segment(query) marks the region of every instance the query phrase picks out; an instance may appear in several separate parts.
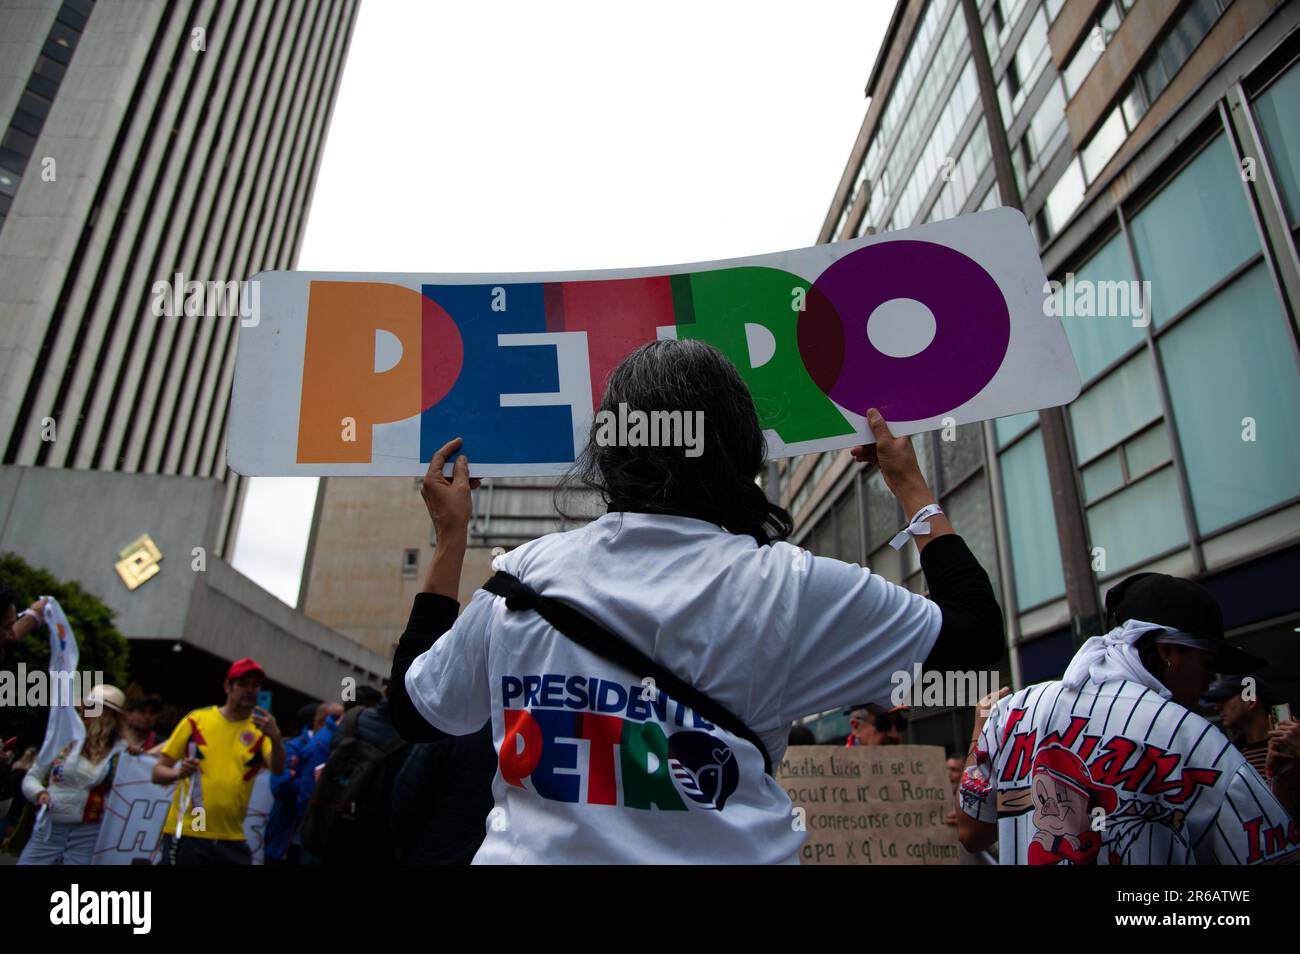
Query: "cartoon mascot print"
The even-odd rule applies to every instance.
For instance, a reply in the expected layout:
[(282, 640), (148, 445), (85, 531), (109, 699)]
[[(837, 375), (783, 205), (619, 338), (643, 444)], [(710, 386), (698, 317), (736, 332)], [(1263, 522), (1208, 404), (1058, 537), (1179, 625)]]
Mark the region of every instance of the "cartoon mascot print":
[(1116, 810), (1117, 796), (1113, 789), (1096, 783), (1082, 760), (1073, 752), (1059, 745), (1050, 745), (1040, 750), (1033, 761), (1031, 787), (1034, 809), (1032, 821), (1037, 831), (1028, 849), (1028, 864), (1033, 865), (1051, 865), (1065, 862), (1076, 865), (1090, 865), (1095, 863), (1101, 843), (1101, 835), (1091, 829), (1092, 810), (1099, 806), (1108, 816)]

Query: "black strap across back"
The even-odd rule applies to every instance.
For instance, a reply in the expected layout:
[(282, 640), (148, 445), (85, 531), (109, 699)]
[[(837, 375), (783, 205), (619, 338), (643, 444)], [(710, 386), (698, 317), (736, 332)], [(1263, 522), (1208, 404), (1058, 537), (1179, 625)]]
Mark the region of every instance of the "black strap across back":
[(728, 709), (681, 679), (632, 645), (572, 606), (540, 594), (512, 575), (498, 570), (482, 587), (486, 591), (504, 597), (509, 611), (534, 610), (558, 631), (583, 648), (631, 672), (652, 678), (655, 686), (708, 720), (737, 737), (747, 741), (761, 753), (766, 774), (773, 775), (773, 767), (769, 753), (758, 735)]

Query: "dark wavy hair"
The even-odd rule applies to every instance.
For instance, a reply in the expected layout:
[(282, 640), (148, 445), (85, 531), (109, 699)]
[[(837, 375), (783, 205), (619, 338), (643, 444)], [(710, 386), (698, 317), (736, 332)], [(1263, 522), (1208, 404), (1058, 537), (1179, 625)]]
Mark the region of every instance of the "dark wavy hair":
[(576, 481), (599, 494), (610, 512), (621, 511), (681, 515), (714, 522), (732, 533), (751, 536), (761, 545), (788, 538), (793, 522), (787, 510), (769, 501), (755, 480), (764, 464), (766, 445), (751, 393), (734, 365), (715, 347), (696, 340), (661, 339), (639, 346), (611, 372), (600, 409), (617, 415), (620, 403), (632, 411), (703, 412), (703, 453), (689, 458), (680, 447), (632, 446), (602, 446), (597, 443), (598, 417), (594, 419), (586, 448), (560, 483), (557, 494)]

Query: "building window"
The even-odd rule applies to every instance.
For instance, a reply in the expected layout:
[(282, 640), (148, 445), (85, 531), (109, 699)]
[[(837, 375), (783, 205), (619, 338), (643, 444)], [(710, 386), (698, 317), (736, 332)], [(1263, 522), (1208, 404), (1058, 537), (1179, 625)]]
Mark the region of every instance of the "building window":
[(1012, 153), (1013, 165), (1019, 189), (1022, 195), (1027, 193), (1066, 137), (1068, 130), (1065, 118), (1066, 99), (1060, 83), (1054, 80)]
[(1036, 430), (1002, 453), (1000, 458), (1011, 555), (1018, 611), (1061, 597), (1065, 588), (1051, 494), (1041, 432)]
[(979, 424), (969, 424), (955, 427), (952, 440), (939, 439), (939, 462), (943, 488), (954, 488), (978, 469), (983, 463), (983, 444), (982, 429)]
[(22, 177), (35, 150), (39, 135), (93, 5), (89, 0), (79, 0), (62, 4), (17, 105), (14, 115), (0, 142), (0, 227), (4, 223)]
[[(878, 179), (883, 188), (880, 205), (876, 204), (874, 192), (872, 199), (872, 216), (863, 218), (863, 227), (869, 224), (878, 224), (884, 208), (893, 196), (903, 191), (918, 178), (912, 154), (954, 67), (964, 59), (968, 51), (964, 22), (959, 10), (955, 10), (946, 25), (943, 36), (914, 94), (908, 97), (891, 94), (890, 109), (896, 102), (906, 106), (897, 138), (884, 163)], [(916, 210), (913, 206), (910, 213), (901, 214), (896, 207), (882, 231), (893, 229), (895, 223), (907, 226)]]
[(1139, 83), (1133, 83), (1121, 100), (1121, 108), (1126, 130), (1131, 133), (1144, 115), (1149, 105), (1143, 86)]
[(861, 517), (855, 485), (851, 482), (833, 507), (837, 543), (835, 556), (844, 562), (857, 564), (861, 561), (862, 531)]
[(1115, 492), (1087, 508), (1087, 520), (1094, 561), (1099, 577), (1114, 576), (1160, 554), (1185, 546), (1187, 539), (1186, 524), (1182, 510), (1175, 471), (1170, 465)]
[(1061, 230), (1082, 203), (1086, 190), (1084, 178), (1080, 161), (1077, 157), (1071, 161), (1050, 191), (1040, 212), (1040, 238), (1045, 242)]
[(1274, 179), (1281, 196), (1289, 224), (1293, 226), (1300, 224), (1300, 124), (1294, 120), (1300, 113), (1300, 64), (1296, 64), (1257, 97), (1253, 105), (1267, 150)]
[(402, 564), (402, 578), (413, 578), (417, 576), (419, 565), (419, 551), (416, 549), (405, 549)]
[(1025, 0), (992, 0), (984, 24), (984, 38), (990, 61), (995, 61), (1013, 26), (1017, 21), (1024, 6)]
[(899, 505), (886, 485), (882, 475), (878, 469), (873, 469), (863, 479), (863, 495), (867, 513), (866, 526), (866, 548), (868, 552), (875, 551), (888, 542), (900, 527)]
[(1132, 218), (1131, 233), (1140, 271), (1152, 284), (1152, 314), (1154, 324), (1159, 327), (1260, 251), (1260, 241), (1254, 226), (1235, 159), (1225, 138), (1221, 134), (1181, 171), (1178, 176)]
[(950, 218), (960, 213), (974, 188), (986, 169), (991, 156), (987, 127), (985, 123), (978, 122), (960, 156), (952, 167), (949, 181), (945, 184), (929, 214), (927, 221)]
[[(1082, 379), (1086, 383), (1120, 357), (1145, 339), (1138, 303), (1134, 301), (1135, 280), (1123, 233), (1117, 233), (1075, 271), (1072, 283), (1062, 277), (1062, 291), (1055, 311), (1060, 314)], [(1091, 309), (1082, 297), (1083, 293), (1091, 294)], [(1074, 300), (1067, 302), (1063, 300), (1068, 289)], [(1114, 314), (1123, 310), (1129, 314)]]
[[(881, 167), (885, 149), (897, 126), (910, 107), (909, 97), (912, 87), (920, 74), (938, 28), (939, 15), (944, 4), (943, 0), (933, 0), (928, 5), (915, 30), (901, 68), (888, 94), (888, 98), (857, 175), (850, 197), (856, 197), (861, 189), (874, 182), (867, 212), (863, 217), (859, 235), (871, 224), (870, 209), (880, 209), (884, 173)], [(852, 202), (850, 198), (834, 233), (839, 234)]]
[(1068, 409), (1075, 441), (1076, 458), (1080, 464), (1089, 532), (1098, 575), (1109, 575), (1186, 543), (1188, 534), (1164, 422), (1160, 418), (1160, 401), (1156, 374), (1149, 351), (1143, 350), (1084, 392)]
[(1295, 368), (1294, 347), (1267, 268), (1262, 260), (1158, 338), (1183, 454), (1194, 512), (1200, 533), (1209, 533), (1298, 496), (1300, 467), (1300, 379)]
[(1118, 368), (1088, 388), (1069, 407), (1078, 464), (1085, 464), (1160, 416), (1160, 400), (1152, 358), (1148, 351), (1141, 350)]
[(997, 441), (999, 448), (1003, 448), (1009, 445), (1018, 437), (1034, 426), (1038, 420), (1038, 411), (1030, 411), (1014, 415), (995, 419), (994, 424)]
[(1135, 78), (1122, 99), (1121, 106), (1126, 127), (1132, 131), (1149, 106), (1158, 99), (1232, 0), (1192, 0), (1164, 37), (1147, 56), (1135, 71)]
[(1027, 96), (1034, 87), (1050, 56), (1048, 41), (1048, 21), (1045, 11), (1041, 8), (1035, 12), (1012, 60), (1008, 62), (1005, 75), (999, 89), (1004, 124), (1009, 128), (1022, 107)]
[(1125, 141), (1128, 135), (1121, 108), (1117, 106), (1091, 137), (1081, 150), (1080, 157), (1086, 182), (1090, 184), (1097, 178)]
[(982, 473), (964, 483), (956, 490), (946, 495), (942, 501), (945, 514), (955, 529), (963, 538), (981, 565), (987, 571), (996, 592), (1000, 587), (991, 502), (985, 477)]
[(1129, 5), (1120, 3), (1116, 0), (1106, 0), (1092, 18), (1090, 28), (1079, 46), (1063, 68), (1062, 75), (1068, 97), (1072, 98), (1085, 81), (1124, 19)]

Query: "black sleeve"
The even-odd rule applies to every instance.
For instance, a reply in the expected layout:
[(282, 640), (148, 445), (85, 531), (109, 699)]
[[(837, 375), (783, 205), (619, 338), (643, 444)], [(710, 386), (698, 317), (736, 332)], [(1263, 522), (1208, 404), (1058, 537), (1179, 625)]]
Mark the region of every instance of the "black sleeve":
[(995, 667), (1005, 651), (1005, 631), (1003, 617), (989, 577), (959, 535), (950, 534), (934, 539), (921, 551), (920, 560), (929, 588), (929, 598), (941, 608), (942, 622), (938, 637), (924, 664), (927, 670), (975, 670)]
[(415, 598), (406, 629), (399, 641), (393, 660), (388, 689), (389, 708), (393, 724), (403, 739), (414, 742), (425, 742), (448, 738), (448, 734), (431, 725), (416, 709), (407, 692), (405, 684), (406, 673), (416, 658), (432, 647), (435, 641), (450, 629), (455, 622), (459, 609), (459, 602), (442, 594), (418, 593)]
[(432, 744), (426, 743), (412, 746), (394, 780), (390, 797), (390, 830), (397, 838), (400, 846), (407, 847), (419, 834), (431, 815), (433, 804), (430, 795), (438, 790), (436, 784), (439, 766), (445, 761), (444, 751), (453, 744), (449, 739)]

